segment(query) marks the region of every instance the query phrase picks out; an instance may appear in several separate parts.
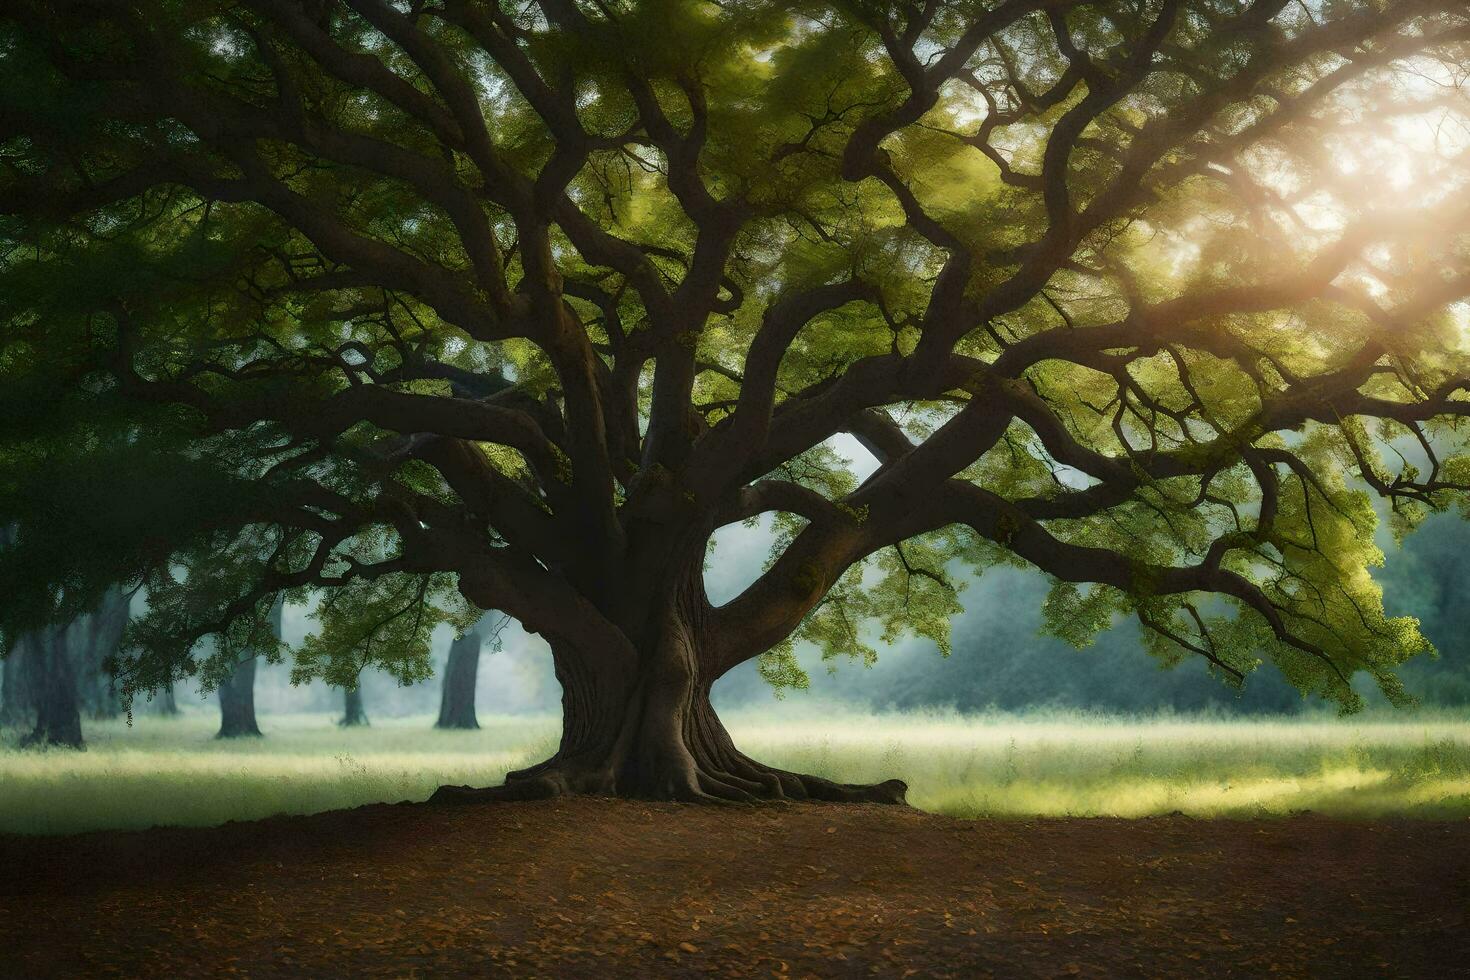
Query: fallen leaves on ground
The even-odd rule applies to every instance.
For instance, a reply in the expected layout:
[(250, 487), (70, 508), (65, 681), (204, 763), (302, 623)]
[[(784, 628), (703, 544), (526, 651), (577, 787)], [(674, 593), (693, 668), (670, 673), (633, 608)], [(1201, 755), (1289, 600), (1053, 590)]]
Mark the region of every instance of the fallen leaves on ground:
[(0, 976), (502, 976), (957, 977), (1359, 975), (1451, 976), (1470, 958), (1470, 822), (1339, 822), (1312, 817), (1253, 822), (1095, 819), (966, 822), (890, 807), (805, 805), (731, 810), (593, 799), (448, 808), (402, 805), (199, 829), (90, 834), (69, 838), (0, 838)]

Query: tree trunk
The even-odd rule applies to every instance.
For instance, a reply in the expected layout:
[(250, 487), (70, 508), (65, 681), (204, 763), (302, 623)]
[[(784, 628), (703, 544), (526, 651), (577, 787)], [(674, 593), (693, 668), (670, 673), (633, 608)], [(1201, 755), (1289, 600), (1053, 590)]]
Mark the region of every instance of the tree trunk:
[(33, 717), (31, 709), (34, 701), (30, 688), (26, 648), (26, 642), (23, 638), (7, 655), (0, 666), (0, 700), (0, 727), (29, 724)]
[[(256, 719), (254, 693), (254, 687), (258, 658), (252, 657), (237, 666), (231, 676), (220, 684), (218, 693), (221, 710), (221, 726), (217, 738), (248, 737), (261, 737)], [(279, 639), (281, 635), (283, 607), (279, 599), (272, 608), (269, 615), (270, 625), (274, 636)]]
[(718, 675), (707, 672), (699, 656), (707, 606), (701, 578), (691, 576), (684, 588), (666, 589), (633, 665), (609, 651), (580, 649), (562, 636), (549, 635), (557, 677), (563, 689), (563, 731), (558, 751), (549, 759), (526, 770), (507, 774), (505, 785), (486, 789), (442, 786), (432, 799), (443, 802), (534, 798), (581, 794), (695, 802), (752, 802), (776, 799), (903, 803), (907, 785), (896, 779), (873, 785), (838, 784), (824, 778), (781, 771), (754, 761), (738, 750), (711, 705), (708, 692)]
[(82, 699), (89, 717), (98, 720), (114, 719), (122, 715), (122, 703), (116, 684), (116, 680), (108, 673), (88, 669), (86, 673), (87, 681), (83, 688)]
[(221, 711), (221, 725), (217, 738), (261, 737), (256, 719), (254, 700), (254, 687), (258, 658), (252, 657), (238, 665), (230, 676), (219, 685), (218, 694)]
[(349, 688), (343, 688), (344, 696), (344, 715), (338, 724), (343, 727), (350, 727), (367, 726), (369, 722), (365, 709), (360, 685)]
[(171, 717), (177, 716), (181, 713), (177, 701), (173, 682), (169, 682), (162, 690), (157, 699), (158, 703), (157, 713), (162, 716)]
[(477, 628), (452, 641), (443, 679), (440, 713), (435, 727), (442, 729), (479, 729), (474, 702), (482, 641)]
[(117, 652), (130, 613), (131, 595), (117, 586), (108, 590), (96, 608), (68, 628), (68, 642), (74, 656), (76, 669), (80, 672), (83, 700), (90, 715), (95, 718), (114, 718), (122, 713), (122, 705), (109, 661)]
[[(30, 707), (32, 701), (25, 675), (25, 657), (22, 639), (11, 646), (0, 659), (0, 727), (16, 726), (29, 723), (31, 718)], [(7, 548), (13, 544), (17, 531), (14, 525), (0, 525), (0, 548)]]
[(36, 720), (32, 732), (23, 739), (22, 746), (48, 745), (81, 749), (83, 745), (75, 670), (67, 645), (66, 629), (52, 627), (31, 635), (23, 642), (28, 649), (29, 671), (36, 712)]

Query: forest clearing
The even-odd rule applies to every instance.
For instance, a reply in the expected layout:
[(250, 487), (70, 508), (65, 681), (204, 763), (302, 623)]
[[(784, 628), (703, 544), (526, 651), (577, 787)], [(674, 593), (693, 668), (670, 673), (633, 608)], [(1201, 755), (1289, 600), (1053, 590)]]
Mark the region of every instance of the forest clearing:
[(0, 5), (0, 977), (900, 977), (1464, 976), (1470, 960), (1470, 182), (1470, 5), (1454, 0), (5, 0)]
[[(1340, 719), (1330, 716), (1240, 720), (1161, 716), (1131, 720), (1081, 713), (965, 715), (938, 711), (870, 714), (784, 705), (729, 712), (730, 727), (741, 747), (774, 764), (850, 783), (895, 776), (909, 783), (909, 802), (921, 809), (956, 817), (1146, 817), (1180, 813), (1194, 817), (1275, 817), (1306, 811), (1345, 818), (1470, 818), (1470, 722), (1447, 711)], [(87, 752), (34, 752), (0, 748), (0, 833), (58, 834), (167, 825), (200, 826), (401, 801), (423, 802), (441, 784), (495, 785), (510, 770), (541, 758), (558, 740), (558, 720), (549, 716), (481, 715), (479, 731), (434, 731), (431, 718), (387, 718), (367, 728), (341, 728), (323, 714), (268, 717), (262, 739), (215, 739), (216, 718), (197, 711), (176, 719), (139, 716), (130, 728), (123, 720), (92, 722)]]

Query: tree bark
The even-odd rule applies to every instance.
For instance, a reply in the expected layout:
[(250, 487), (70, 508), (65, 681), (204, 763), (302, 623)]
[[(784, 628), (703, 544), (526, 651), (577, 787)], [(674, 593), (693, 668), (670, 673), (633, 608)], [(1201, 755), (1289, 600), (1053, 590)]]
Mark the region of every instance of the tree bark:
[(434, 801), (451, 802), (540, 798), (561, 795), (598, 795), (693, 802), (752, 802), (783, 799), (861, 802), (903, 803), (907, 785), (896, 779), (873, 785), (842, 785), (820, 777), (782, 771), (757, 762), (739, 751), (709, 702), (709, 692), (718, 674), (701, 655), (707, 607), (701, 572), (694, 572), (678, 587), (666, 590), (652, 610), (634, 668), (607, 651), (584, 650), (563, 636), (547, 634), (563, 696), (563, 731), (558, 751), (549, 759), (526, 770), (508, 773), (504, 786), (483, 789), (444, 786), (434, 794)]
[(474, 730), (479, 728), (475, 706), (476, 687), (482, 640), (478, 629), (474, 629), (455, 639), (451, 645), (443, 679), (440, 713), (435, 727), (442, 729), (457, 729)]
[(28, 671), (36, 712), (35, 728), (22, 741), (23, 746), (45, 745), (80, 749), (84, 746), (80, 722), (80, 712), (75, 670), (67, 643), (67, 629), (51, 627), (29, 636), (23, 643), (28, 659)]
[(356, 727), (370, 725), (365, 709), (360, 685), (349, 688), (343, 688), (344, 698), (344, 715), (338, 724), (343, 727)]

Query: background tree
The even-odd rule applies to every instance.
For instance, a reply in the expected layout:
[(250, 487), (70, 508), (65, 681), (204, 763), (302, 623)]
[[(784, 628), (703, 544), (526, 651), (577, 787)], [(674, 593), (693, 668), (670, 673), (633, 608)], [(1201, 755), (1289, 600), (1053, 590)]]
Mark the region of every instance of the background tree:
[(157, 713), (167, 717), (177, 716), (181, 713), (177, 703), (175, 690), (172, 682), (167, 682), (159, 691), (153, 692), (157, 699)]
[(33, 728), (21, 741), (22, 746), (55, 746), (80, 749), (84, 744), (76, 667), (67, 645), (67, 627), (52, 626), (24, 634), (17, 645), (32, 702), (34, 722)]
[[(216, 683), (221, 714), (221, 724), (217, 738), (258, 737), (262, 734), (257, 723), (255, 707), (255, 683), (259, 657), (252, 646), (247, 646), (245, 655), (227, 669)], [(265, 627), (269, 632), (260, 638), (261, 647), (269, 651), (280, 643), (283, 612), (283, 604), (278, 600), (271, 606)]]
[[(93, 4), (13, 0), (0, 15), (3, 409), (1, 518), (23, 529), (0, 559), (0, 620), (7, 637), (65, 618), (113, 581), (146, 580), (151, 611), (129, 629), (126, 690), (233, 663), (260, 641), (277, 598), (324, 590), (316, 628), (294, 652), (296, 675), (340, 683), (375, 664), (409, 680), (427, 673), (429, 631), (500, 608), (549, 640), (565, 699), (559, 751), (494, 791), (442, 790), (445, 799), (589, 792), (699, 800), (781, 796), (900, 800), (902, 784), (850, 787), (768, 768), (738, 751), (708, 703), (710, 684), (752, 657), (776, 684), (799, 681), (794, 639), (869, 658), (860, 623), (947, 643), (957, 567), (1028, 562), (1057, 579), (1044, 605), (1050, 630), (1077, 644), (1125, 613), (1164, 662), (1199, 656), (1231, 684), (1268, 660), (1297, 688), (1356, 708), (1355, 673), (1402, 702), (1396, 667), (1427, 646), (1412, 620), (1383, 614), (1368, 488), (1391, 502), (1398, 532), (1464, 494), (1466, 223), (1466, 14), (1461, 0), (1305, 4), (1211, 0), (942, 0), (921, 4), (543, 0), (514, 8), (468, 0)], [(760, 518), (779, 530), (771, 565), (736, 599), (713, 608), (701, 575), (715, 528)], [(880, 465), (860, 481), (834, 447), (850, 436)]]
[[(0, 724), (33, 726), (21, 744), (83, 748), (81, 714), (85, 710), (95, 718), (114, 718), (120, 709), (112, 667), (129, 614), (132, 594), (114, 585), (105, 589), (98, 603), (76, 620), (62, 624), (52, 624), (18, 635), (6, 660), (3, 678), (3, 699), (0, 703)], [(18, 536), (16, 528), (0, 528), (0, 550), (12, 544)]]
[(25, 706), (30, 703), (30, 696), (26, 691), (25, 677), (22, 668), (22, 657), (17, 647), (12, 647), (0, 667), (0, 727), (24, 724), (29, 712)]
[(117, 681), (111, 666), (116, 657), (129, 618), (133, 593), (115, 585), (104, 593), (97, 605), (69, 628), (66, 640), (69, 652), (75, 661), (81, 699), (87, 711), (95, 718), (116, 718), (123, 710)]
[(501, 634), (510, 620), (504, 615), (492, 622), (488, 613), (476, 626), (453, 641), (450, 647), (443, 677), (440, 710), (435, 727), (442, 729), (479, 729), (475, 702), (481, 653), (488, 642), (493, 650), (499, 650)]
[(472, 629), (451, 643), (444, 671), (439, 715), (435, 727), (443, 729), (479, 729), (475, 708), (475, 695), (482, 641), (477, 629)]
[[(22, 669), (23, 665), (18, 641), (11, 640), (4, 651), (6, 655), (0, 661), (0, 727), (17, 726), (28, 721), (28, 707), (32, 702), (25, 676)], [(12, 546), (16, 535), (15, 528), (0, 525), (0, 552)]]
[(360, 685), (343, 688), (344, 711), (343, 716), (338, 724), (343, 727), (350, 727), (367, 726), (369, 722), (364, 703)]

